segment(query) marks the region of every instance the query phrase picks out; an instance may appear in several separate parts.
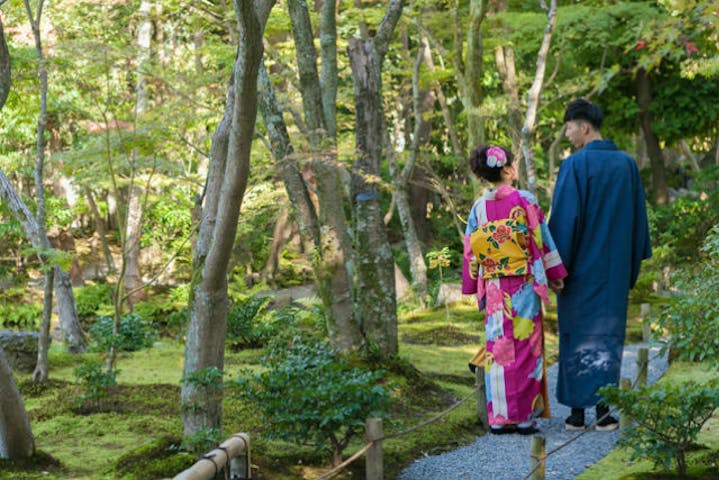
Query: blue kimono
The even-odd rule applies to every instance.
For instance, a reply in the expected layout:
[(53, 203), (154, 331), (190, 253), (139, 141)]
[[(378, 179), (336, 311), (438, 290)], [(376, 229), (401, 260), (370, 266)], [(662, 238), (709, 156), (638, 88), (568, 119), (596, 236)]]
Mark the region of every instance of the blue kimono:
[(559, 372), (557, 392), (558, 401), (575, 409), (595, 406), (601, 398), (595, 392), (607, 384), (618, 384), (626, 325), (628, 293), (638, 278), (641, 261), (651, 256), (651, 250), (643, 186), (635, 160), (620, 150), (610, 140), (594, 140), (570, 156), (561, 164), (554, 193), (549, 226), (561, 258), (568, 272), (564, 289), (558, 298), (559, 348)]

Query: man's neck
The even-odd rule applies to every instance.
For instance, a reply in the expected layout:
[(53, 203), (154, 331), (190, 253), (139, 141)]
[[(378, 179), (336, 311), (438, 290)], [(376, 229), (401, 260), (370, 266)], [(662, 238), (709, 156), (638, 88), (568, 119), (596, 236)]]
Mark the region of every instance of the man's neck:
[(588, 133), (584, 140), (584, 142), (582, 146), (582, 148), (591, 142), (597, 140), (603, 140), (603, 139), (600, 132), (596, 131), (590, 131), (592, 132)]

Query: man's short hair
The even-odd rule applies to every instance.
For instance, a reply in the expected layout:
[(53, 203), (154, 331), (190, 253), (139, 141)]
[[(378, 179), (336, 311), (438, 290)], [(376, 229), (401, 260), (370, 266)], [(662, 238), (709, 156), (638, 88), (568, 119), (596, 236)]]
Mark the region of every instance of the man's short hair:
[(600, 107), (597, 105), (583, 98), (579, 98), (574, 100), (567, 105), (564, 115), (564, 121), (565, 123), (572, 120), (584, 120), (591, 124), (596, 130), (600, 130), (603, 120), (603, 115)]

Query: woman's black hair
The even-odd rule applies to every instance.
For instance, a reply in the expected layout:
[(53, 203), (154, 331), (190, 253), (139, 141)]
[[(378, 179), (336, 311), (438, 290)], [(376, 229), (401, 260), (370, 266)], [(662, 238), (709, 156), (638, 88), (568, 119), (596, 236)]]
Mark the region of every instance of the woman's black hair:
[(492, 167), (487, 164), (487, 152), (493, 145), (481, 145), (472, 150), (469, 157), (470, 167), (473, 173), (478, 177), (495, 184), (503, 179), (501, 174), (503, 166), (511, 166), (513, 162), (513, 156), (511, 152), (502, 147), (497, 147), (504, 151), (507, 162), (501, 166), (496, 166)]
[(593, 126), (595, 130), (600, 130), (603, 120), (603, 115), (600, 107), (597, 105), (583, 98), (579, 98), (574, 100), (567, 105), (564, 115), (564, 121), (565, 123), (572, 120), (584, 120)]

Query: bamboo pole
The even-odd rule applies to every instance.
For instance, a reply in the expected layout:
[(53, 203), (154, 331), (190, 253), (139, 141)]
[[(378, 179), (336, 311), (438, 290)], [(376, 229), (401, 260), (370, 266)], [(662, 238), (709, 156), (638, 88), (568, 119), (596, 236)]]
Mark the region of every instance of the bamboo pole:
[[(619, 424), (620, 431), (623, 433), (631, 426), (632, 421), (630, 416), (622, 410), (620, 413)], [(620, 385), (621, 389), (627, 391), (631, 390), (631, 380), (628, 378), (622, 378)]]
[(638, 366), (637, 377), (637, 387), (643, 386), (647, 384), (648, 370), (648, 349), (643, 347), (644, 348), (639, 348), (638, 353), (637, 362)]
[(475, 368), (475, 381), (478, 416), (479, 420), (484, 428), (489, 429), (486, 394), (485, 373), (485, 369), (482, 365)]
[(367, 450), (366, 457), (366, 480), (383, 480), (383, 459), (382, 442), (377, 440), (383, 436), (382, 418), (368, 418), (366, 421), (366, 437), (369, 442), (375, 441), (376, 442)]
[(250, 457), (250, 444), (249, 435), (244, 433), (234, 435), (224, 442), (217, 448), (205, 455), (192, 466), (174, 477), (173, 480), (211, 480), (215, 478), (217, 474), (230, 463), (230, 460), (243, 454), (246, 458), (244, 465), (244, 472), (241, 472), (247, 480), (251, 478)]
[(545, 446), (546, 442), (543, 436), (536, 435), (531, 438), (531, 461), (530, 465), (532, 473), (531, 476), (531, 480), (545, 480), (545, 463), (546, 459)]

